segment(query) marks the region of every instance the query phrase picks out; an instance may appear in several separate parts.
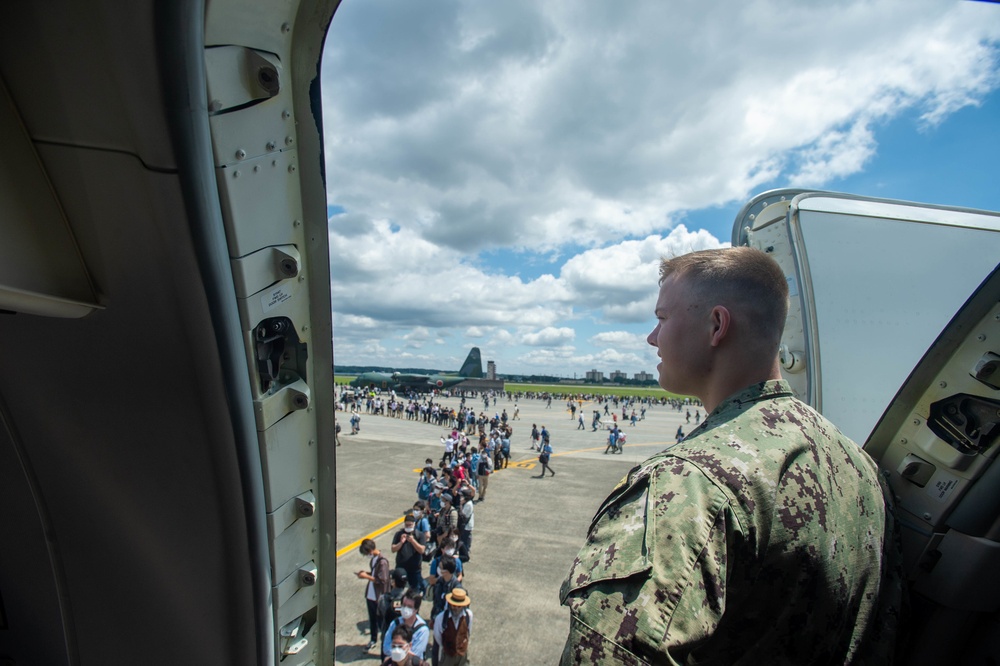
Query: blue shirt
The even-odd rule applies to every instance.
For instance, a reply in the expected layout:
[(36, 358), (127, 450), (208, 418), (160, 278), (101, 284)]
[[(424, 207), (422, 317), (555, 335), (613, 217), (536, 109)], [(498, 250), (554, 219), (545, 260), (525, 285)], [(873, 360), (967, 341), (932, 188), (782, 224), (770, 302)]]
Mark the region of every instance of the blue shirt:
[[(437, 555), (431, 560), (429, 574), (431, 576), (438, 576), (438, 566), (441, 556)], [(459, 558), (457, 551), (453, 556), (456, 566), (456, 570), (454, 574), (456, 577), (462, 574), (463, 570), (462, 562)]]
[[(430, 629), (426, 622), (417, 613), (413, 627), (413, 637), (411, 643), (411, 651), (422, 658), (425, 652), (429, 641), (430, 633)], [(382, 654), (387, 656), (391, 653), (392, 633), (398, 623), (403, 623), (404, 621), (401, 617), (394, 620), (389, 626), (384, 637), (382, 647)]]

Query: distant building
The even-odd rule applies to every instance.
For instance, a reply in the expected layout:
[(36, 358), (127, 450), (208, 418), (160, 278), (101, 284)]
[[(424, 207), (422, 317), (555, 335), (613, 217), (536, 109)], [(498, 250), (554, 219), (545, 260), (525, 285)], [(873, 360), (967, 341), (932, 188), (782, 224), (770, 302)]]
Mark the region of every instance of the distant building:
[(619, 370), (617, 370), (611, 373), (610, 373), (609, 377), (611, 381), (620, 380), (627, 380), (627, 373), (622, 372)]
[(639, 372), (634, 375), (634, 379), (641, 382), (648, 381), (652, 381), (655, 377), (651, 374), (646, 372)]
[(602, 371), (594, 369), (585, 373), (585, 380), (589, 382), (598, 383), (603, 383), (604, 379), (604, 375)]
[(487, 362), (486, 379), (492, 380), (496, 380), (496, 363), (492, 360), (488, 360)]

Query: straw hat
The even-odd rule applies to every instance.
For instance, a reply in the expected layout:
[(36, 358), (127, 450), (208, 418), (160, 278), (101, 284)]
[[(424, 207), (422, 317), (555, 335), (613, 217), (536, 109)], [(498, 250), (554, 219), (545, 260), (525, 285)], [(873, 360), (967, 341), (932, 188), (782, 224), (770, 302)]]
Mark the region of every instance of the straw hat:
[(466, 592), (463, 588), (455, 588), (453, 591), (445, 595), (446, 602), (450, 605), (458, 607), (464, 607), (470, 605), (471, 601)]

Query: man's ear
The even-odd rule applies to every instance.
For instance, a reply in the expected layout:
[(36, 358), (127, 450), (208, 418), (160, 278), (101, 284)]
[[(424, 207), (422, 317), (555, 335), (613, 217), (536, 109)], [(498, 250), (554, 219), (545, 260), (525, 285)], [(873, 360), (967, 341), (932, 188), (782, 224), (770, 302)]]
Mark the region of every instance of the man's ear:
[(731, 322), (731, 313), (725, 306), (717, 305), (712, 308), (710, 314), (711, 334), (710, 345), (717, 348), (727, 336)]

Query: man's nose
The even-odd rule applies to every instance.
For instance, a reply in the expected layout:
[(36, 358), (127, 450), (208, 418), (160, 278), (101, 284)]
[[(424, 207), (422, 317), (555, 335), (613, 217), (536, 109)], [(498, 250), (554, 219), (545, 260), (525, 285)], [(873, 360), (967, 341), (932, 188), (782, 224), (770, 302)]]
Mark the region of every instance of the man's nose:
[(654, 347), (658, 346), (656, 340), (659, 327), (659, 324), (657, 324), (647, 337), (647, 343)]

